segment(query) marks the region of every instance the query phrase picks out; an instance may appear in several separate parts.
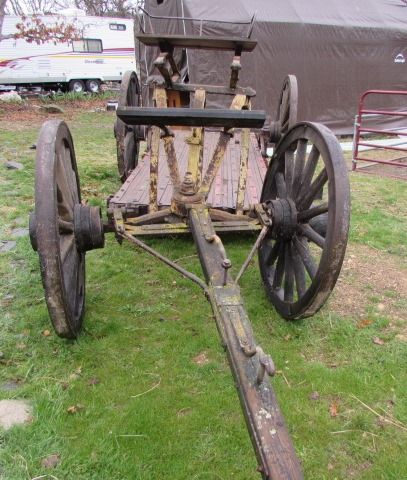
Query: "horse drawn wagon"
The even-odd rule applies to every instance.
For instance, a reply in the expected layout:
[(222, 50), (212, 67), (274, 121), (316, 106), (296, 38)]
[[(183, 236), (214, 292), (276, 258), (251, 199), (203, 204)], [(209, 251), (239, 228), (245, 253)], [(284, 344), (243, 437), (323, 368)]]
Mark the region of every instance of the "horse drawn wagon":
[[(321, 308), (332, 290), (339, 274), (347, 242), (349, 219), (349, 184), (341, 149), (334, 135), (323, 125), (310, 122), (296, 122), (297, 86), (295, 77), (289, 75), (283, 85), (275, 121), (266, 120), (266, 111), (251, 109), (254, 89), (238, 86), (241, 54), (254, 50), (256, 42), (248, 38), (142, 34), (137, 39), (147, 46), (160, 48), (155, 64), (163, 79), (153, 87), (154, 107), (142, 107), (140, 83), (136, 72), (127, 72), (123, 79), (114, 131), (116, 137), (118, 169), (123, 183), (119, 190), (108, 198), (106, 212), (82, 202), (73, 141), (67, 125), (61, 121), (48, 121), (42, 126), (37, 147), (35, 197), (35, 211), (30, 218), (30, 237), (33, 248), (38, 252), (48, 311), (56, 333), (64, 338), (76, 338), (80, 331), (84, 315), (85, 295), (85, 259), (87, 251), (104, 247), (104, 234), (113, 233), (119, 241), (127, 240), (151, 254), (200, 286), (212, 307), (217, 326), (238, 390), (241, 404), (262, 476), (266, 479), (302, 479), (301, 467), (275, 397), (270, 378), (275, 372), (273, 361), (255, 340), (238, 284), (254, 255), (258, 253), (260, 273), (269, 300), (283, 318), (293, 320), (310, 316)], [(223, 50), (232, 52), (228, 85), (200, 85), (183, 82), (173, 54), (177, 48)], [(204, 275), (200, 277), (186, 270), (151, 247), (144, 239), (148, 236), (191, 235), (195, 244)], [(220, 238), (226, 232), (258, 232), (257, 239), (234, 278), (231, 273), (231, 263)], [(169, 107), (168, 94), (174, 92), (190, 92), (191, 108)], [(231, 98), (230, 108), (205, 108), (207, 95), (221, 94)], [(148, 152), (141, 156), (140, 145), (148, 135)], [(270, 144), (274, 150), (269, 162), (265, 151)]]

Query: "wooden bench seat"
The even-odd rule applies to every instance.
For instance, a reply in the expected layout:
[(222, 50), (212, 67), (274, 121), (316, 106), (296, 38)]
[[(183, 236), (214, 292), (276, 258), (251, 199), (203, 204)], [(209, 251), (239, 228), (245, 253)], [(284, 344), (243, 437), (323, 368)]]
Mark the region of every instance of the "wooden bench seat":
[(116, 112), (117, 116), (125, 123), (129, 125), (187, 126), (198, 127), (216, 127), (239, 128), (261, 128), (265, 122), (266, 116), (266, 112), (262, 110), (243, 110), (221, 109), (204, 109), (182, 108), (158, 108), (136, 107), (119, 107)]
[(251, 52), (257, 46), (257, 41), (245, 38), (235, 37), (223, 37), (201, 36), (167, 35), (169, 34), (138, 34), (136, 37), (139, 41), (147, 46), (159, 46), (161, 51), (171, 51), (174, 47), (195, 49), (216, 50), (227, 50), (243, 52), (244, 51)]

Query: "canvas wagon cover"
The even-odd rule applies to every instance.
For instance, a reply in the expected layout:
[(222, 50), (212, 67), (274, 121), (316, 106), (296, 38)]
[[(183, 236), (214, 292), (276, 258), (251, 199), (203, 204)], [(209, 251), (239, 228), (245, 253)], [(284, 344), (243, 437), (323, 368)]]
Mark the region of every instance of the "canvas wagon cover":
[[(185, 17), (194, 20), (180, 20), (149, 18), (145, 15), (143, 20), (146, 32), (175, 33), (246, 36), (249, 28), (248, 23), (256, 11), (256, 19), (251, 37), (259, 42), (253, 53), (243, 53), (240, 85), (252, 87), (258, 92), (252, 107), (264, 109), (274, 117), (280, 90), (285, 76), (290, 73), (297, 76), (299, 88), (299, 119), (323, 122), (338, 134), (351, 133), (360, 95), (368, 89), (407, 90), (407, 2), (403, 0), (355, 0), (351, 2), (340, 0), (314, 0), (307, 2), (300, 0), (223, 0), (219, 2), (207, 0), (146, 0), (144, 9), (154, 16)], [(223, 84), (228, 83), (232, 53), (228, 52), (215, 53), (211, 51), (188, 50), (184, 56), (184, 72), (188, 69), (190, 83)], [(154, 73), (153, 62), (157, 52), (139, 46), (143, 80)], [(407, 111), (407, 104), (399, 105), (400, 97), (387, 99), (377, 106)], [(220, 105), (223, 99), (212, 96), (212, 105)]]

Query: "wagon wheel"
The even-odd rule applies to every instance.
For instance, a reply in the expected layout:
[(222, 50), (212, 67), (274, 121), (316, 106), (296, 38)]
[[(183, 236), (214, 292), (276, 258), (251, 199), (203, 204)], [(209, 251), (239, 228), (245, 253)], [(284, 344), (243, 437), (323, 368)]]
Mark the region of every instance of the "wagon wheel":
[(266, 124), (263, 128), (261, 133), (258, 138), (259, 146), (262, 155), (265, 159), (267, 156), (267, 150), (269, 143), (276, 144), (297, 121), (298, 97), (298, 89), (297, 80), (295, 75), (287, 75), (284, 80), (278, 103), (276, 120), (274, 121), (266, 120)]
[(298, 100), (298, 87), (297, 80), (295, 75), (287, 75), (283, 84), (277, 109), (277, 120), (279, 135), (279, 139), (288, 132), (289, 129), (296, 124), (297, 120)]
[[(279, 143), (271, 160), (262, 190), (261, 200), (272, 219), (272, 226), (259, 249), (259, 264), (264, 285), (268, 296), (278, 312), (286, 319), (304, 318), (313, 314), (324, 304), (335, 284), (340, 271), (346, 247), (348, 234), (350, 203), (349, 185), (346, 167), (339, 144), (331, 131), (321, 124), (303, 122), (293, 127)], [(321, 228), (314, 228), (317, 222)]]
[(85, 291), (85, 254), (78, 250), (74, 233), (74, 210), (81, 202), (77, 167), (72, 137), (66, 124), (62, 121), (52, 120), (45, 123), (42, 127), (37, 145), (35, 192), (35, 216), (30, 218), (30, 234), (33, 247), (38, 251), (42, 278), (48, 310), (55, 330), (60, 337), (75, 338), (80, 331), (84, 311)]
[[(127, 125), (117, 117), (114, 128), (114, 132), (117, 146), (117, 156), (118, 168), (121, 180), (125, 181), (131, 171), (137, 166), (138, 160), (140, 139), (143, 139), (143, 127)], [(127, 71), (123, 76), (120, 89), (118, 107), (133, 106), (140, 106), (141, 92), (139, 81), (137, 75), (134, 71)]]

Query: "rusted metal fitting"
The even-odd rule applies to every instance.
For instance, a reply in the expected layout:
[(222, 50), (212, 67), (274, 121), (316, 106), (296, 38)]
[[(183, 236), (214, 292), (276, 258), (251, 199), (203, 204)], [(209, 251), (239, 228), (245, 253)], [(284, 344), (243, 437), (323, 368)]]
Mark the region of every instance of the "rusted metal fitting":
[(263, 350), (260, 346), (256, 346), (256, 351), (258, 355), (259, 365), (257, 376), (257, 383), (260, 384), (263, 382), (265, 374), (266, 372), (270, 376), (274, 376), (276, 371), (274, 363), (270, 355), (265, 354)]
[(225, 258), (222, 262), (222, 266), (224, 269), (224, 274), (223, 285), (226, 285), (227, 283), (228, 270), (231, 268), (232, 264), (232, 263), (229, 258)]
[(214, 234), (209, 234), (205, 235), (205, 240), (210, 243), (213, 243), (215, 241), (216, 235)]
[(197, 192), (195, 192), (196, 186), (194, 180), (193, 182), (192, 173), (190, 172), (186, 172), (185, 175), (184, 179), (181, 185), (180, 192), (184, 195), (193, 195)]
[(175, 137), (175, 134), (173, 130), (172, 130), (168, 127), (164, 125), (160, 125), (161, 132), (160, 134), (160, 138), (173, 137)]
[(244, 353), (246, 357), (253, 357), (257, 352), (257, 347), (253, 345), (251, 345), (243, 344), (242, 347), (243, 353)]

